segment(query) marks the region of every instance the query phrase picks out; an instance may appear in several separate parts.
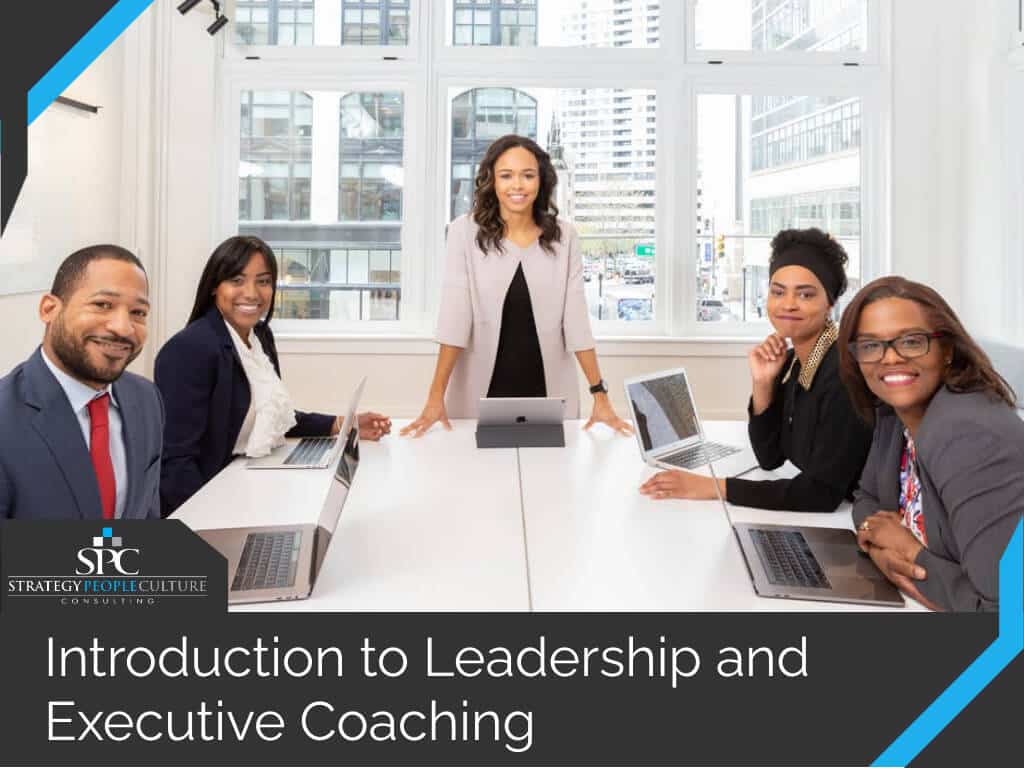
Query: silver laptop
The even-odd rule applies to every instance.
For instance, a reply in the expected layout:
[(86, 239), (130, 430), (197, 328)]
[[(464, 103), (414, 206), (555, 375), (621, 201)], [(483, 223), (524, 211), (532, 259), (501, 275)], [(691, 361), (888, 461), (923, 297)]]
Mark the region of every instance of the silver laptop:
[(667, 469), (683, 469), (705, 474), (709, 463), (714, 462), (714, 473), (724, 476), (737, 476), (757, 467), (757, 460), (749, 446), (735, 446), (706, 441), (684, 369), (680, 368), (630, 378), (625, 381), (625, 393), (643, 460), (649, 465)]
[[(297, 442), (290, 441), (274, 450), (265, 457), (251, 458), (246, 461), (246, 469), (321, 469), (332, 465), (337, 456), (340, 445), (338, 438), (329, 436), (303, 437)], [(366, 379), (360, 381), (354, 396), (356, 400), (360, 399)]]
[(364, 378), (353, 397), (338, 437), (343, 449), (337, 454), (329, 489), (317, 524), (200, 530), (195, 532), (228, 559), (228, 603), (244, 603), (304, 599), (310, 595), (315, 584), (359, 465), (359, 435), (357, 411)]
[(479, 426), (508, 425), (523, 423), (545, 425), (564, 423), (565, 398), (551, 397), (525, 397), (523, 398), (481, 398), (479, 402), (479, 413), (478, 422)]
[(884, 576), (869, 558), (860, 552), (853, 531), (844, 529), (740, 523), (732, 526), (741, 548), (755, 591), (763, 597), (864, 604), (902, 607), (905, 603), (900, 593)]

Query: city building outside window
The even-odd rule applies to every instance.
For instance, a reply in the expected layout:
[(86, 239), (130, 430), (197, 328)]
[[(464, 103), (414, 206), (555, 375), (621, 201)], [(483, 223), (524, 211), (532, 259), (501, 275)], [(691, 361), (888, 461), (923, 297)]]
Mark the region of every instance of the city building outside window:
[(402, 195), (404, 184), (404, 96), (401, 92), (247, 91), (241, 92), (241, 136), (239, 168), (239, 231), (263, 238), (275, 248), (281, 261), (276, 313), (281, 320), (317, 320), (349, 323), (400, 319)]

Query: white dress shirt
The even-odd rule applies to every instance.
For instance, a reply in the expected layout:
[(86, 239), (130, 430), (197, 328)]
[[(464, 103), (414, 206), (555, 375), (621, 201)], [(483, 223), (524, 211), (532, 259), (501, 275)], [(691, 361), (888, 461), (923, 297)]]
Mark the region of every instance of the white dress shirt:
[(267, 456), (273, 449), (285, 443), (285, 435), (296, 423), (293, 406), (287, 391), (262, 347), (260, 340), (254, 332), (249, 333), (249, 346), (244, 342), (231, 324), (225, 321), (249, 384), (251, 397), (249, 408), (232, 452), (253, 457)]
[(105, 394), (110, 395), (109, 422), (109, 451), (114, 471), (116, 488), (115, 519), (123, 518), (128, 480), (126, 454), (123, 432), (123, 425), (117, 402), (109, 385), (101, 390), (95, 390), (67, 374), (50, 360), (44, 347), (41, 357), (62, 388), (79, 423), (87, 450), (91, 450), (91, 422), (87, 406), (92, 400)]

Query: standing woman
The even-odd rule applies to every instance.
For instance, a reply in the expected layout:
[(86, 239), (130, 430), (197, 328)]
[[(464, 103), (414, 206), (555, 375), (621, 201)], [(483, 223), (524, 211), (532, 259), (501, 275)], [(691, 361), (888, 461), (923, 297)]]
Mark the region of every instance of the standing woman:
[[(718, 479), (719, 490), (727, 502), (742, 506), (796, 511), (831, 512), (846, 498), (852, 498), (871, 443), (871, 429), (858, 417), (839, 376), (839, 349), (835, 346), (838, 330), (831, 317), (833, 307), (848, 285), (845, 272), (848, 256), (838, 242), (817, 228), (780, 231), (771, 243), (767, 313), (776, 332), (750, 351), (748, 359), (752, 380), (752, 395), (748, 408), (750, 441), (761, 468), (774, 470), (788, 460), (801, 471), (795, 478), (778, 480)], [(718, 495), (713, 479), (679, 470), (656, 473), (641, 488), (641, 492), (655, 498), (715, 499)], [(786, 338), (793, 346), (787, 350)]]
[(872, 281), (859, 292), (842, 316), (840, 338), (842, 376), (859, 411), (875, 425), (872, 447), (856, 495), (853, 514), (861, 547), (898, 588), (931, 608), (958, 611), (998, 610), (998, 562), (1024, 512), (1024, 423), (1015, 412), (1015, 395), (942, 297), (930, 287), (895, 276)]
[[(163, 398), (167, 413), (160, 493), (163, 516), (170, 514), (238, 455), (265, 456), (288, 437), (336, 435), (341, 425), (336, 415), (295, 411), (281, 379), (275, 341), (269, 325), (276, 295), (277, 262), (271, 247), (257, 237), (233, 236), (217, 247), (205, 266), (187, 326), (162, 346), (155, 363), (155, 382)], [(366, 413), (359, 415), (360, 437), (374, 441), (390, 430), (390, 420), (378, 414)]]
[(588, 428), (599, 421), (626, 435), (633, 430), (614, 413), (599, 369), (586, 306), (579, 240), (571, 223), (558, 219), (553, 197), (558, 178), (547, 153), (529, 138), (510, 135), (495, 140), (483, 158), (476, 179), (472, 213), (455, 219), (448, 227), (446, 265), (437, 335), (441, 347), (427, 402), (420, 417), (401, 431), (419, 438), (437, 421), (450, 430), (449, 418), (476, 418), (480, 397), (565, 397), (567, 417), (577, 418), (579, 410), (574, 354), (595, 396)]

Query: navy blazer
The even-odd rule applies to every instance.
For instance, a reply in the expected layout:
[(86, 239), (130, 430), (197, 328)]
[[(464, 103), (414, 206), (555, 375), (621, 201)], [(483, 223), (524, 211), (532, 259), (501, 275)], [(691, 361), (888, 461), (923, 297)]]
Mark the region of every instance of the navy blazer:
[[(92, 461), (77, 418), (62, 388), (42, 359), (38, 348), (31, 357), (0, 380), (0, 507), (0, 519), (102, 519), (102, 505)], [(160, 518), (159, 485), (164, 413), (158, 392), (150, 381), (130, 373), (125, 373), (111, 386), (121, 414), (128, 482), (124, 511), (124, 519)]]
[[(247, 378), (224, 319), (215, 305), (202, 317), (191, 323), (171, 338), (160, 351), (155, 361), (155, 381), (167, 409), (160, 494), (164, 517), (175, 510), (229, 463), (251, 401), (251, 392)], [(331, 431), (335, 416), (295, 411), (297, 425), (287, 433), (288, 437), (328, 435)], [(279, 362), (273, 335), (268, 325), (260, 321), (253, 330), (280, 377)]]
[[(915, 441), (927, 546), (917, 556), (917, 563), (926, 569), (926, 579), (915, 583), (922, 595), (948, 611), (997, 611), (999, 561), (1024, 512), (1024, 423), (1009, 405), (983, 392), (955, 393), (942, 386), (933, 397), (918, 428)], [(904, 445), (904, 427), (892, 409), (885, 405), (877, 410), (873, 442), (855, 497), (853, 519), (856, 525), (878, 510), (899, 511), (900, 462)]]

